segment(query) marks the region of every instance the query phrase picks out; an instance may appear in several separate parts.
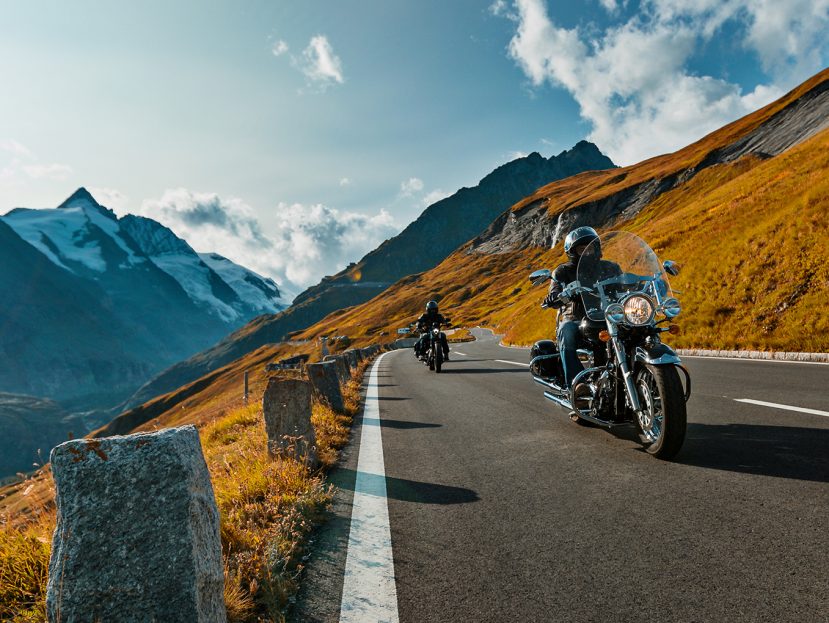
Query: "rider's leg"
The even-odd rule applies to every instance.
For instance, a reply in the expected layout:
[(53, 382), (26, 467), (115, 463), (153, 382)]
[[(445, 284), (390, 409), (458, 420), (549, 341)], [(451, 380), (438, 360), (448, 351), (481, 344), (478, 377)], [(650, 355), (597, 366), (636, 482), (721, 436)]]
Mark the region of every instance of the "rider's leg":
[(570, 387), (573, 380), (577, 374), (583, 370), (583, 366), (578, 357), (577, 351), (580, 340), (580, 333), (578, 321), (566, 321), (559, 324), (557, 334), (557, 339), (567, 387)]

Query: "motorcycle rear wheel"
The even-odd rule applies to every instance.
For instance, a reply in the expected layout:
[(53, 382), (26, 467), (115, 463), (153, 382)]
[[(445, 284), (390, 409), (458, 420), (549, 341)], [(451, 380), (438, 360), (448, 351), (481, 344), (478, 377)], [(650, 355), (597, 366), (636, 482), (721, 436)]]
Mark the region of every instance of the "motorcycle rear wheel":
[(671, 459), (678, 453), (684, 442), (687, 424), (687, 417), (684, 390), (676, 369), (673, 365), (659, 366), (645, 364), (636, 372), (635, 383), (640, 403), (644, 413), (643, 417), (635, 416), (636, 423), (647, 452), (660, 459)]

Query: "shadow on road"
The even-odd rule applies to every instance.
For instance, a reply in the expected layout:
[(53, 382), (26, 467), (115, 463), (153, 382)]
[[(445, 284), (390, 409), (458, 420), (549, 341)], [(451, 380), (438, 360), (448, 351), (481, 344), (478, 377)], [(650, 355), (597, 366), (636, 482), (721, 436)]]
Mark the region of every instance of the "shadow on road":
[(432, 428), (442, 427), (442, 424), (397, 420), (387, 419), (367, 418), (363, 417), (362, 422), (363, 426), (369, 425), (380, 426), (384, 428), (401, 429), (409, 429)]
[(380, 396), (376, 400), (383, 401), (402, 401), (409, 400), (411, 399), (407, 397), (387, 396)]
[(459, 368), (451, 367), (449, 368), (443, 368), (440, 374), (486, 374), (509, 373), (521, 373), (527, 375), (528, 373), (527, 369), (513, 368)]
[(355, 492), (371, 495), (382, 495), (382, 487), (384, 483), (387, 497), (395, 500), (425, 504), (436, 504), (443, 505), (472, 503), (480, 499), (477, 493), (471, 489), (382, 476), (374, 474), (338, 468), (337, 473), (341, 488), (345, 488)]
[(829, 430), (797, 427), (735, 424), (717, 425), (689, 423), (685, 444), (677, 459), (678, 463), (714, 469), (819, 482), (829, 482)]

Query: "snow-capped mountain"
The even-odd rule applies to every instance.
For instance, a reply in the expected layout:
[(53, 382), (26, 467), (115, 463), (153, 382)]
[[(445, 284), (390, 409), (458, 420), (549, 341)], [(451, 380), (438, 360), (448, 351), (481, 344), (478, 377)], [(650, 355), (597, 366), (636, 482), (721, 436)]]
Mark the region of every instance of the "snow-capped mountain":
[(81, 188), (57, 208), (49, 209), (16, 208), (2, 217), (22, 238), (31, 244), (57, 265), (76, 274), (94, 277), (111, 269), (124, 268), (146, 263), (147, 259), (129, 238), (122, 235), (118, 220), (114, 213), (97, 203), (85, 189)]
[(7, 247), (16, 245), (15, 257), (27, 259), (4, 261), (4, 300), (13, 301), (8, 319), (0, 312), (0, 357), (15, 360), (17, 369), (30, 371), (23, 375), (0, 375), (0, 391), (52, 398), (79, 408), (110, 406), (127, 395), (152, 374), (211, 345), (258, 314), (276, 312), (287, 306), (276, 283), (223, 258), (206, 253), (204, 259), (185, 241), (152, 219), (133, 216), (119, 218), (82, 187), (57, 208), (35, 209), (17, 208), (2, 217)]
[(262, 276), (255, 272), (237, 264), (217, 253), (199, 253), (201, 260), (216, 272), (239, 296), (243, 300), (255, 310), (256, 314), (275, 313), (287, 307), (291, 299), (277, 285), (273, 279)]
[(287, 306), (276, 283), (253, 272), (217, 254), (199, 254), (185, 241), (156, 221), (146, 217), (128, 215), (120, 219), (121, 226), (156, 265), (175, 278), (193, 300), (232, 326), (263, 313), (276, 313)]

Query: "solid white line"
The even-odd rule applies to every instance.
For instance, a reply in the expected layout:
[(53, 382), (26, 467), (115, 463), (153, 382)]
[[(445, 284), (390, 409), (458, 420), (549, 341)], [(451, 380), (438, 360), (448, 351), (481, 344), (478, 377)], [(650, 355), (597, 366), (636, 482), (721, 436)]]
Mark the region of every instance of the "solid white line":
[(461, 353), (463, 352), (453, 350), (452, 352), (459, 355), (464, 356), (469, 356), (465, 353)]
[[(354, 493), (351, 523), (348, 541), (340, 617), (342, 623), (374, 621), (388, 623), (398, 623), (398, 610), (388, 510), (381, 426), (377, 425), (364, 425), (362, 429)], [(363, 415), (369, 424), (379, 422), (380, 416), (378, 386), (378, 372), (380, 363), (387, 353), (383, 353), (374, 363), (371, 369)]]
[(750, 399), (733, 399), (738, 402), (763, 406), (804, 413), (829, 417), (829, 412), (819, 410), (774, 403)]
[(829, 362), (801, 361), (796, 361), (776, 359), (767, 359), (730, 357), (699, 355), (679, 355), (681, 359), (702, 359), (700, 360), (711, 359), (741, 362), (779, 363), (794, 364), (816, 365), (823, 366), (829, 366)]
[(509, 364), (526, 367), (530, 367), (528, 366), (531, 364), (518, 362), (513, 361), (496, 359), (494, 361), (502, 363)]

